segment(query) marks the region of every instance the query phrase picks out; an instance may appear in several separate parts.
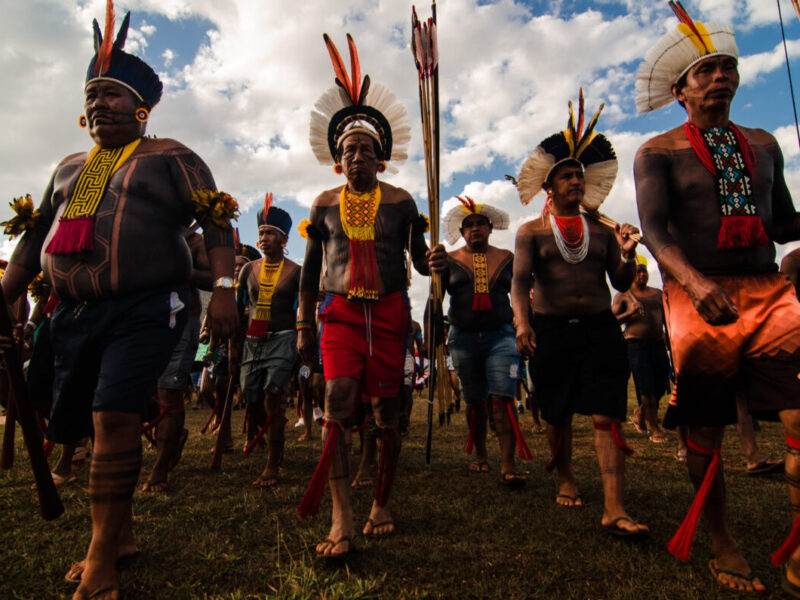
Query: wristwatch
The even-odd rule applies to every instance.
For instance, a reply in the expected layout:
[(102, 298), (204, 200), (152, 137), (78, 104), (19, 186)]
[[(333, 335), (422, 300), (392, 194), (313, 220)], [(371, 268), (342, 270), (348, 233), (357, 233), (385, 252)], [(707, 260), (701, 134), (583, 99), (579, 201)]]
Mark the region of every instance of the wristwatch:
[(214, 289), (220, 288), (227, 289), (232, 289), (236, 286), (233, 278), (226, 276), (222, 276), (224, 277), (220, 277), (214, 281), (213, 286)]

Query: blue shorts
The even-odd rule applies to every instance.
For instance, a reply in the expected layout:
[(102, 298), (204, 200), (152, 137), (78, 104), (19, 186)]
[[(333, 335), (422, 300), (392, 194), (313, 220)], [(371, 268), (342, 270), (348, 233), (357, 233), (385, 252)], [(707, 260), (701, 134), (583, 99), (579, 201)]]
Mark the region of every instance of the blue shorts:
[[(53, 389), (53, 405), (46, 438), (58, 443), (72, 444), (92, 433), (92, 412), (112, 411), (144, 415), (158, 378), (164, 370), (185, 326), (187, 309), (174, 313), (169, 299), (175, 287), (84, 303), (61, 300), (50, 323), (51, 342), (53, 347), (55, 378)], [(177, 286), (178, 296), (185, 305), (188, 301), (188, 287)]]
[(199, 343), (199, 335), (201, 326), (199, 316), (191, 315), (188, 319), (178, 342), (175, 346), (169, 363), (156, 384), (159, 389), (184, 391), (190, 381), (190, 374)]
[(461, 382), (463, 397), (466, 403), (472, 405), (488, 402), (489, 394), (513, 399), (519, 371), (520, 356), (516, 348), (515, 328), (510, 324), (506, 324), (497, 329), (485, 332), (476, 332), (464, 331), (451, 324), (447, 344), (456, 372)]

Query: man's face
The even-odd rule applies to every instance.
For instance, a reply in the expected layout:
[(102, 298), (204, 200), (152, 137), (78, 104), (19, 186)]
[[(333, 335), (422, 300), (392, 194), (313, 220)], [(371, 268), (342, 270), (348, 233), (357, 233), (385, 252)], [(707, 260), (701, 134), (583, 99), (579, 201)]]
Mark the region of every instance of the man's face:
[(276, 254), (282, 251), (282, 247), (281, 245), (284, 239), (284, 235), (279, 231), (273, 227), (261, 225), (258, 230), (258, 246), (263, 255), (267, 256)]
[(349, 136), (343, 141), (341, 163), (348, 182), (367, 181), (376, 179), (379, 159), (375, 151), (373, 139), (367, 135), (358, 133)]
[(739, 82), (738, 63), (736, 58), (728, 56), (714, 56), (697, 63), (687, 72), (685, 85), (679, 89), (677, 85), (673, 86), (673, 95), (678, 101), (683, 102), (689, 116), (707, 110), (728, 110), (738, 87)]
[(578, 206), (583, 199), (585, 190), (584, 172), (582, 168), (576, 164), (568, 163), (557, 168), (556, 172), (551, 175), (548, 191), (553, 200), (554, 205), (559, 208)]
[(130, 143), (144, 134), (145, 124), (136, 120), (135, 112), (141, 105), (138, 99), (129, 89), (115, 82), (102, 80), (89, 83), (85, 89), (85, 102), (84, 109), (88, 124), (90, 136), (101, 148), (110, 148), (117, 147)]
[(637, 269), (635, 279), (635, 283), (641, 287), (645, 287), (649, 280), (649, 274), (646, 267), (639, 266)]
[(236, 256), (235, 260), (234, 279), (238, 281), (239, 274), (244, 265), (249, 262), (246, 257), (240, 256)]
[(462, 236), (470, 247), (481, 247), (488, 244), (488, 238), (492, 231), (491, 225), (489, 221), (486, 217), (479, 214), (472, 214), (463, 219), (460, 229)]

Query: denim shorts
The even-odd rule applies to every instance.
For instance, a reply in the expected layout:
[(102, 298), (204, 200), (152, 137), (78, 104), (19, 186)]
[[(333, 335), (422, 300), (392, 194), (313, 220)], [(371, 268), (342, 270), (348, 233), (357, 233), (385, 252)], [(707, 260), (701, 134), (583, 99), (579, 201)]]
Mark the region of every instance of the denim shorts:
[(514, 397), (520, 362), (520, 356), (516, 349), (515, 330), (511, 324), (506, 324), (497, 329), (484, 332), (473, 332), (462, 330), (451, 324), (447, 343), (457, 374), (461, 382), (464, 401), (468, 404), (473, 405), (487, 402), (490, 394), (510, 398)]

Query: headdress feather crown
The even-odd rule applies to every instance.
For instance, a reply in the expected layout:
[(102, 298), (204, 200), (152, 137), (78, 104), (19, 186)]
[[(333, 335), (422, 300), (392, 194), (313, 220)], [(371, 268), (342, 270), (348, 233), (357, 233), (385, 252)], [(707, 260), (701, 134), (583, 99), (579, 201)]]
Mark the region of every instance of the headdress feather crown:
[(604, 105), (602, 103), (584, 130), (584, 97), (581, 89), (579, 93), (578, 116), (576, 121), (572, 102), (568, 102), (569, 116), (566, 129), (550, 136), (541, 142), (526, 160), (519, 174), (517, 187), (521, 202), (526, 205), (540, 192), (556, 166), (564, 162), (573, 161), (580, 164), (584, 170), (585, 188), (583, 207), (592, 210), (597, 210), (610, 192), (616, 177), (618, 166), (616, 154), (609, 140), (603, 135), (595, 131), (598, 120)]
[(98, 80), (109, 80), (120, 84), (132, 91), (138, 98), (153, 107), (161, 100), (163, 86), (158, 76), (152, 68), (136, 56), (127, 53), (123, 50), (127, 37), (130, 20), (130, 12), (125, 15), (116, 38), (112, 44), (115, 19), (113, 0), (107, 0), (105, 26), (102, 34), (96, 18), (93, 22), (95, 56), (91, 60), (87, 71), (85, 84)]
[(355, 42), (349, 33), (347, 37), (351, 67), (349, 75), (340, 54), (328, 35), (323, 34), (324, 40), (333, 65), (336, 86), (329, 89), (318, 99), (311, 114), (310, 141), (315, 156), (321, 164), (334, 164), (337, 158), (338, 148), (344, 138), (354, 133), (364, 133), (377, 141), (381, 149), (380, 159), (399, 163), (407, 159), (407, 146), (410, 140), (410, 127), (406, 110), (391, 91), (377, 83), (371, 83), (368, 75), (361, 76), (361, 69)]
[(497, 208), (481, 203), (477, 203), (470, 196), (455, 196), (459, 202), (448, 211), (443, 220), (443, 230), (445, 239), (449, 245), (453, 245), (460, 239), (461, 235), (460, 231), (463, 220), (467, 217), (473, 214), (478, 214), (487, 218), (491, 224), (493, 229), (503, 230), (508, 229), (510, 222), (510, 218), (507, 212)]
[(733, 30), (728, 26), (715, 23), (705, 24), (699, 21), (694, 22), (680, 2), (670, 0), (669, 4), (679, 21), (678, 26), (660, 38), (646, 54), (636, 74), (636, 105), (638, 112), (647, 112), (667, 106), (674, 100), (671, 89), (692, 66), (709, 57), (722, 55), (738, 58), (738, 51)]
[(272, 192), (267, 192), (265, 196), (263, 207), (257, 214), (257, 223), (259, 227), (264, 226), (268, 226), (277, 229), (287, 236), (291, 230), (292, 220), (288, 212), (276, 206), (273, 206), (273, 196)]

